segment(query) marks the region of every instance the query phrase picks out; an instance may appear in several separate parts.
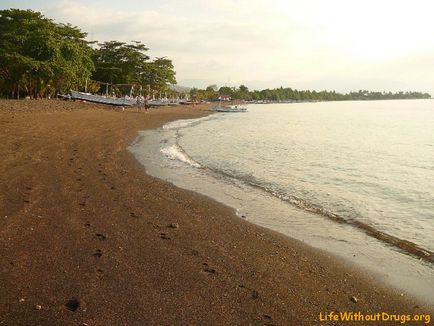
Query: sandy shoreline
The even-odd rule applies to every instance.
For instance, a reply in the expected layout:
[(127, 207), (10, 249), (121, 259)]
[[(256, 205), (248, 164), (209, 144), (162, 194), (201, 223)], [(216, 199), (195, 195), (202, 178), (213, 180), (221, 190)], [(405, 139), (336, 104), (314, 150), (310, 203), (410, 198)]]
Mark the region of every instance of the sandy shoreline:
[[(293, 325), (341, 324), (335, 321), (320, 321), (320, 313), (351, 311), (366, 313), (433, 314), (433, 310), (410, 298), (406, 298), (331, 256), (308, 247), (301, 243), (239, 219), (232, 210), (206, 197), (180, 189), (145, 174), (143, 169), (126, 148), (135, 138), (139, 130), (158, 127), (171, 120), (194, 118), (209, 114), (202, 108), (168, 108), (153, 110), (149, 114), (109, 109), (93, 104), (53, 101), (0, 101), (0, 173), (0, 246), (1, 268), (0, 325), (173, 325), (177, 324), (238, 325), (252, 324)], [(75, 311), (71, 311), (75, 302), (80, 303)]]

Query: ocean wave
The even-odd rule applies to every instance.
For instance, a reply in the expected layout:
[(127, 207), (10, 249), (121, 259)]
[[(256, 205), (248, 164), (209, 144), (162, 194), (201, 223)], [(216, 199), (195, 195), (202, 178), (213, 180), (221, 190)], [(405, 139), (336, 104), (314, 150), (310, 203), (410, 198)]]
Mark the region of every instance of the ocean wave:
[(160, 151), (162, 153), (167, 157), (172, 160), (175, 160), (180, 161), (189, 165), (196, 168), (200, 168), (202, 166), (201, 165), (188, 156), (178, 144), (175, 144), (170, 146), (161, 148)]
[(346, 224), (355, 228), (376, 239), (396, 248), (405, 253), (416, 257), (432, 264), (434, 263), (434, 253), (422, 247), (415, 243), (390, 234), (377, 229), (371, 225), (361, 221), (356, 218), (347, 218), (338, 214), (333, 213), (317, 204), (314, 204), (306, 200), (293, 195), (283, 194), (273, 189), (273, 185), (267, 185), (250, 174), (244, 174), (224, 171), (216, 168), (211, 168), (212, 171), (222, 176), (236, 180), (265, 192), (300, 209), (325, 217), (337, 223)]
[(195, 119), (183, 119), (170, 122), (165, 124), (162, 128), (165, 130), (171, 130), (184, 128), (192, 126), (204, 121), (208, 120), (212, 117), (208, 116), (204, 117)]

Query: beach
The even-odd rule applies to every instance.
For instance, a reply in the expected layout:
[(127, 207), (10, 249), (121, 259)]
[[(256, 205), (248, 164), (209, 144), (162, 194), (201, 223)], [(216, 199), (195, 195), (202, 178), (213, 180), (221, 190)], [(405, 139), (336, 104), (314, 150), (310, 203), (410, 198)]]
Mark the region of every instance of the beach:
[[(433, 309), (406, 295), (384, 286), (372, 276), (327, 253), (312, 248), (301, 242), (247, 222), (237, 217), (232, 209), (202, 195), (181, 189), (146, 174), (144, 169), (126, 148), (133, 142), (140, 130), (157, 128), (170, 121), (181, 119), (197, 118), (210, 114), (206, 106), (163, 108), (146, 113), (131, 109), (123, 110), (87, 103), (47, 100), (31, 100), (13, 101), (1, 100), (0, 105), (0, 265), (0, 325), (296, 325), (338, 325), (343, 322), (326, 315), (331, 312), (360, 312), (366, 316), (385, 313), (386, 324), (399, 324), (403, 316), (433, 315)], [(416, 322), (408, 319), (407, 324), (425, 324), (426, 319)], [(356, 324), (377, 324), (366, 320)]]

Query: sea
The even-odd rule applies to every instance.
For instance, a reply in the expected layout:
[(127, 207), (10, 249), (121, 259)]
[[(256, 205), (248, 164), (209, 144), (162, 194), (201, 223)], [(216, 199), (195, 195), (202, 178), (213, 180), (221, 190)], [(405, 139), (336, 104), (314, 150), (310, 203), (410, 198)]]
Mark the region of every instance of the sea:
[(203, 118), (170, 122), (158, 129), (142, 131), (129, 149), (144, 166), (147, 173), (170, 182), (180, 187), (201, 193), (234, 208), (239, 218), (279, 232), (336, 255), (376, 276), (381, 281), (402, 291), (401, 295), (411, 295), (434, 304), (434, 100), (384, 100), (380, 101), (358, 101), (272, 104), (250, 104), (246, 113), (217, 113)]

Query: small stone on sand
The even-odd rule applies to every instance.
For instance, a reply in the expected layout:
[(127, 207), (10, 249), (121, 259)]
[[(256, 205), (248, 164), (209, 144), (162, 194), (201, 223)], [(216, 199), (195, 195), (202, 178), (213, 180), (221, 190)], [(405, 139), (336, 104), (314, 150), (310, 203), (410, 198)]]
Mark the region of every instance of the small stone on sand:
[(74, 312), (79, 308), (80, 304), (78, 300), (74, 298), (68, 300), (65, 305), (66, 308), (71, 311)]

